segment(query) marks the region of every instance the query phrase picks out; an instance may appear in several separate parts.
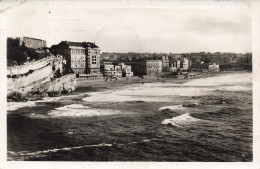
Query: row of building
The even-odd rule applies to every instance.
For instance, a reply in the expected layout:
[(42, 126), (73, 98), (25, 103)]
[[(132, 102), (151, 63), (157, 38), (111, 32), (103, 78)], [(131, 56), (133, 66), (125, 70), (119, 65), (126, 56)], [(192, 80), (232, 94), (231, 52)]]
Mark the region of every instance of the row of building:
[(73, 70), (76, 75), (83, 74), (100, 74), (100, 50), (98, 46), (94, 43), (88, 42), (75, 42), (63, 41), (56, 45), (52, 45), (50, 48), (50, 52), (51, 52), (55, 55), (61, 55), (65, 58), (67, 67)]
[[(184, 71), (190, 70), (195, 71), (200, 71), (206, 68), (216, 71), (219, 69), (216, 64), (199, 63), (192, 65), (192, 62), (187, 58), (180, 58), (169, 60), (168, 56), (164, 56), (160, 59), (154, 59), (134, 61), (116, 62), (101, 62), (100, 50), (98, 46), (94, 43), (88, 42), (80, 42), (62, 41), (56, 45), (52, 45), (48, 50), (55, 55), (63, 55), (64, 61), (66, 68), (70, 69), (79, 77), (96, 77), (103, 76), (107, 78), (115, 78), (136, 76), (145, 75), (154, 75), (159, 74), (162, 72), (176, 72), (181, 70)], [(41, 49), (46, 48), (46, 41), (40, 39), (25, 37), (19, 38), (12, 38), (12, 40), (16, 41), (18, 45), (24, 45), (30, 48), (37, 49)]]
[(120, 63), (112, 62), (105, 62), (101, 63), (100, 56), (100, 50), (98, 46), (93, 43), (87, 42), (75, 42), (63, 41), (56, 45), (51, 46), (50, 50), (53, 54), (57, 55), (58, 54), (63, 56), (66, 60), (66, 64), (68, 68), (71, 68), (78, 77), (90, 77), (90, 75), (84, 75), (87, 74), (96, 74), (97, 76), (101, 74), (105, 77), (113, 78), (114, 77), (130, 77), (134, 75), (136, 76), (143, 75), (158, 74), (162, 72), (173, 72), (179, 70), (187, 70), (191, 66), (191, 62), (186, 58), (182, 61), (178, 59), (170, 62), (167, 56), (163, 57), (162, 60), (152, 60), (136, 61)]
[[(177, 59), (172, 61), (169, 61), (168, 57), (166, 56), (161, 59), (163, 60), (150, 60), (132, 61), (128, 61), (123, 63), (114, 61), (114, 62), (109, 61), (103, 62), (101, 64), (101, 73), (102, 71), (104, 76), (107, 76), (107, 71), (110, 75), (112, 73), (108, 71), (115, 71), (117, 71), (117, 67), (122, 65), (122, 64), (128, 67), (128, 69), (132, 71), (134, 76), (147, 75), (157, 75), (161, 73), (162, 72), (176, 72), (182, 70), (187, 71), (191, 66), (191, 62), (186, 57), (182, 60)], [(124, 77), (124, 73), (123, 68), (119, 68), (119, 73), (116, 74), (121, 74), (120, 71), (123, 71), (123, 75)]]
[(104, 78), (115, 78), (128, 77), (132, 77), (134, 75), (132, 71), (132, 69), (130, 65), (126, 65), (123, 63), (114, 64), (113, 62), (103, 62), (101, 65), (101, 71), (103, 75)]

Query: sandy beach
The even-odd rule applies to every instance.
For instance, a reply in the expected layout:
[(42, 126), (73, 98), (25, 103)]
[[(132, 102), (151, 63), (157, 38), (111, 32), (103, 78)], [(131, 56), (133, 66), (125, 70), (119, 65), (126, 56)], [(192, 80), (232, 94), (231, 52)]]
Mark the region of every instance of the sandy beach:
[(107, 89), (111, 89), (111, 90), (119, 88), (119, 87), (130, 86), (134, 84), (138, 84), (142, 85), (142, 81), (144, 83), (155, 83), (159, 82), (166, 83), (166, 82), (171, 83), (175, 83), (179, 84), (187, 82), (191, 80), (196, 79), (212, 77), (220, 76), (224, 75), (241, 73), (241, 74), (245, 73), (249, 73), (246, 71), (227, 71), (227, 72), (207, 73), (199, 73), (201, 74), (194, 77), (186, 79), (178, 79), (174, 76), (170, 76), (165, 78), (156, 76), (144, 76), (144, 78), (143, 79), (139, 77), (135, 76), (134, 77), (126, 78), (124, 77), (117, 80), (113, 79), (113, 80), (104, 81), (106, 80), (102, 78), (100, 79), (92, 79), (94, 80), (88, 79), (77, 79), (77, 87), (75, 91), (76, 92), (94, 91), (98, 91), (102, 90), (103, 91)]

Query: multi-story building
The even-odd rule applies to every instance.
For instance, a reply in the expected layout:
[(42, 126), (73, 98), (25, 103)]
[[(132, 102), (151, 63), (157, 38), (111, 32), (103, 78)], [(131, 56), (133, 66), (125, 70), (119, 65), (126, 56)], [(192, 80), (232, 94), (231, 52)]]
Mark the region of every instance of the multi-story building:
[(169, 60), (168, 56), (162, 56), (162, 71), (167, 72), (169, 71)]
[(160, 60), (147, 60), (145, 61), (132, 62), (128, 62), (124, 63), (127, 65), (131, 65), (133, 73), (135, 76), (144, 75), (153, 74), (162, 72), (162, 61)]
[(189, 69), (192, 65), (192, 61), (190, 60), (188, 60), (188, 67)]
[(189, 66), (189, 60), (187, 58), (183, 58), (183, 62), (182, 66), (183, 70), (188, 70)]
[(85, 49), (82, 43), (78, 42), (61, 41), (58, 45), (54, 45), (50, 48), (51, 52), (52, 52), (56, 55), (58, 54), (62, 55), (65, 59), (67, 64), (66, 63), (67, 68), (72, 69), (77, 75), (80, 74), (86, 74), (86, 56)]
[(125, 77), (132, 77), (133, 75), (133, 73), (130, 65), (125, 65), (124, 63), (120, 63), (119, 65), (121, 68), (122, 72), (122, 76)]
[(171, 62), (173, 63), (173, 67), (175, 67), (178, 71), (181, 67), (181, 63), (179, 59), (175, 59)]
[(176, 65), (174, 68), (174, 62), (172, 62), (170, 63), (169, 72), (176, 72), (177, 70)]
[[(162, 72), (163, 66), (163, 62), (160, 60), (146, 60), (146, 74), (154, 74)], [(167, 71), (169, 67), (169, 62), (168, 64)]]
[(116, 65), (118, 66), (111, 64), (102, 64), (103, 69), (102, 73), (103, 72), (104, 79), (105, 78), (110, 78), (108, 79), (117, 78), (121, 78), (123, 74), (122, 66), (120, 65)]
[(37, 49), (41, 49), (46, 47), (47, 45), (46, 41), (41, 39), (39, 39), (28, 37), (17, 37), (15, 38), (8, 38), (8, 42), (9, 41), (17, 42), (15, 43), (19, 46), (23, 45), (29, 48)]
[(58, 54), (63, 55), (67, 62), (66, 66), (74, 71), (77, 75), (82, 74), (100, 74), (100, 51), (98, 46), (93, 43), (87, 42), (75, 42), (63, 41), (58, 44), (59, 45), (54, 45), (50, 48), (51, 52), (55, 54), (56, 55)]
[(92, 73), (99, 74), (100, 72), (100, 50), (98, 46), (94, 43), (88, 42), (84, 42), (81, 44), (83, 44), (86, 50), (87, 59), (86, 60), (86, 65), (87, 63), (86, 70), (87, 74), (94, 74)]
[(106, 78), (112, 78), (115, 74), (116, 73), (114, 69), (114, 65), (112, 64), (104, 64), (106, 65), (102, 65), (103, 69), (102, 73), (103, 71), (103, 76)]
[(212, 72), (218, 72), (219, 70), (219, 65), (218, 65), (215, 63), (211, 64), (209, 66), (209, 71)]
[(144, 61), (137, 61), (135, 62), (125, 62), (126, 65), (130, 65), (132, 69), (134, 75), (137, 76), (141, 75), (145, 75), (147, 74), (146, 69), (146, 62)]

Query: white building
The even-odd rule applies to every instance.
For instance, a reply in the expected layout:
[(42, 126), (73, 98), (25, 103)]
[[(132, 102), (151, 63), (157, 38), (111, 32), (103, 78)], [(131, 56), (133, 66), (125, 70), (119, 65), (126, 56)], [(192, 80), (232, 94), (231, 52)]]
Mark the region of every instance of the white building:
[(219, 65), (218, 65), (215, 63), (211, 64), (209, 66), (209, 72), (218, 72), (219, 70)]
[(133, 71), (132, 73), (131, 66), (129, 65), (125, 65), (124, 63), (120, 63), (119, 65), (121, 68), (123, 78), (124, 77), (132, 77), (133, 75)]
[(189, 66), (189, 60), (186, 58), (184, 58), (183, 61), (183, 70), (188, 70)]

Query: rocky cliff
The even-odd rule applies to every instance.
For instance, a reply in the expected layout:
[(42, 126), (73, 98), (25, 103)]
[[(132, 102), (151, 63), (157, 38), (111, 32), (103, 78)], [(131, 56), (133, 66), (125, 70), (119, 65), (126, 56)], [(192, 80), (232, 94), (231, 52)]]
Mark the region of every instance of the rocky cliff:
[(75, 90), (76, 86), (76, 78), (74, 74), (68, 74), (64, 75), (63, 66), (63, 60), (62, 56), (57, 57), (51, 56), (52, 57), (45, 58), (36, 62), (31, 62), (22, 66), (8, 67), (8, 72), (7, 79), (8, 91), (7, 93), (8, 101), (34, 100), (40, 98), (44, 96), (51, 96), (62, 93), (71, 92)]

